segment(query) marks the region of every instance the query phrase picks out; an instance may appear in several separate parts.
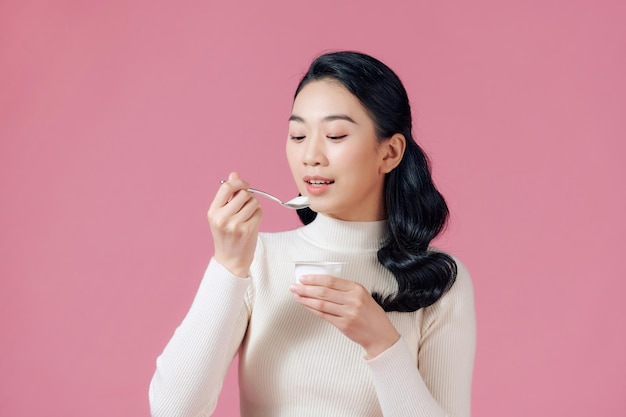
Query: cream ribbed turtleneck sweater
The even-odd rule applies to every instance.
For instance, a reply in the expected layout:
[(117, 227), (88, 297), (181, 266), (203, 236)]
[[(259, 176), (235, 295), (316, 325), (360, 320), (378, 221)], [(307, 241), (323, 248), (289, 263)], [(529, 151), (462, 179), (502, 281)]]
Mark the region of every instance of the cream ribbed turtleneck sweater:
[(475, 346), (475, 318), (471, 280), (465, 267), (458, 261), (458, 277), (452, 288), (434, 305), (413, 313), (386, 313), (402, 337), (397, 343), (371, 360), (364, 360), (364, 350), (331, 325), (311, 313), (295, 301), (289, 287), (294, 281), (294, 260), (345, 261), (342, 277), (359, 283), (369, 290), (387, 294), (396, 288), (395, 278), (377, 262), (376, 253), (385, 237), (386, 222), (345, 222), (318, 215), (313, 223), (293, 231), (260, 234), (250, 276), (244, 279), (234, 276), (214, 260), (210, 262), (189, 312), (158, 359), (149, 394), (153, 416), (209, 416), (214, 409), (225, 375), (233, 357), (239, 352), (239, 379), (242, 417), (393, 416), (470, 416), (470, 393)]

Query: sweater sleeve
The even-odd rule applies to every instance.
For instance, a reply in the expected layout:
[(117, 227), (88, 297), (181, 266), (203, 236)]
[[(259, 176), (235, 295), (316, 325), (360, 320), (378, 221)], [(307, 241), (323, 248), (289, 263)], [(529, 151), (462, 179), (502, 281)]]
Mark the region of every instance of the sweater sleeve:
[(190, 309), (162, 353), (157, 359), (155, 373), (150, 384), (149, 398), (152, 417), (168, 416), (191, 417), (209, 416), (215, 408), (224, 378), (244, 336), (249, 318), (249, 309), (246, 303), (246, 295), (250, 286), (250, 278), (237, 278), (215, 260), (211, 260)]
[(446, 417), (468, 417), (471, 413), (471, 386), (475, 352), (476, 332), (473, 287), (468, 271), (456, 258), (458, 269), (457, 279), (451, 289), (437, 302), (424, 310), (417, 362), (406, 343), (402, 338), (385, 352), (367, 362), (370, 368), (382, 411), (385, 417)]

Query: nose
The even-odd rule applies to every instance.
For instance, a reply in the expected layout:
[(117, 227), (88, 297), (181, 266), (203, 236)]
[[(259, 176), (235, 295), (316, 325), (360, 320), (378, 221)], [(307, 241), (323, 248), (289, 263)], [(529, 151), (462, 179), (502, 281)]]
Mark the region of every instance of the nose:
[(318, 135), (312, 135), (304, 143), (305, 147), (303, 159), (303, 164), (310, 166), (326, 165), (328, 161), (327, 160), (325, 150), (325, 146), (323, 138)]

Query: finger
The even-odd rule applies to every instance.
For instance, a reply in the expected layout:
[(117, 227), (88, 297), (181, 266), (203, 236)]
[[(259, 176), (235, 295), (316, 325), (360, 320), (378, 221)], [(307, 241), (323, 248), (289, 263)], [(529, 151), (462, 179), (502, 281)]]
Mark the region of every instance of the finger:
[(218, 230), (228, 231), (232, 233), (242, 233), (247, 234), (246, 230), (254, 230), (258, 225), (262, 216), (262, 212), (261, 207), (257, 199), (250, 195), (243, 203), (238, 200), (242, 197), (238, 195), (230, 202), (225, 206), (214, 212), (209, 212), (209, 218), (210, 224)]
[(323, 318), (330, 321), (330, 317), (338, 318), (344, 316), (344, 306), (330, 301), (307, 297), (296, 294), (295, 297), (296, 301), (301, 304), (305, 307), (310, 311)]
[(344, 291), (338, 290), (323, 286), (300, 284), (301, 285), (296, 284), (292, 286), (292, 292), (301, 297), (323, 301), (331, 302), (331, 303), (339, 305), (345, 305), (350, 302), (351, 297), (349, 293)]
[[(250, 184), (238, 178), (233, 178), (221, 184), (209, 208), (209, 211), (214, 211), (223, 207), (243, 191), (248, 189)], [(241, 196), (237, 203), (243, 204), (248, 199)], [(251, 194), (247, 191), (242, 194)], [(233, 176), (232, 173), (229, 177)]]
[(333, 276), (329, 275), (303, 275), (300, 280), (304, 284), (315, 286), (320, 286), (334, 289), (340, 291), (349, 291), (354, 288), (354, 281), (347, 280)]
[(233, 217), (239, 213), (246, 205), (252, 197), (251, 193), (241, 190), (231, 197), (227, 202), (219, 202), (220, 197), (216, 196), (216, 198), (209, 208), (208, 213), (209, 222), (217, 224), (217, 225), (222, 224), (229, 223)]
[[(233, 222), (244, 223), (252, 221), (261, 216), (261, 206), (258, 200), (249, 192), (246, 201), (241, 204), (238, 203), (234, 204), (229, 203), (227, 207), (225, 207), (226, 211)], [(234, 197), (239, 199), (239, 196)]]

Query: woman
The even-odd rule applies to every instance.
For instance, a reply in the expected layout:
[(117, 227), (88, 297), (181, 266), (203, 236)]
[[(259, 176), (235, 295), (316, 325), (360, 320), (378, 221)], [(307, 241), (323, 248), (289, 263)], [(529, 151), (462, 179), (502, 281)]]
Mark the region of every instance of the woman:
[[(220, 187), (207, 213), (216, 248), (193, 304), (161, 356), (149, 390), (153, 416), (209, 416), (214, 410), (224, 377), (232, 359), (238, 352), (241, 416), (469, 416), (470, 394), (475, 345), (475, 322), (472, 285), (467, 271), (460, 262), (428, 245), (442, 231), (448, 217), (447, 205), (433, 184), (427, 159), (412, 137), (411, 114), (407, 94), (398, 77), (387, 66), (370, 56), (353, 52), (335, 52), (316, 58), (296, 90), (286, 148), (287, 158), (299, 192), (309, 197), (310, 208), (298, 212), (305, 226), (293, 231), (258, 234), (262, 214), (258, 201), (246, 189), (250, 186), (235, 173)], [(341, 276), (312, 275), (295, 284), (292, 260), (346, 261)]]

